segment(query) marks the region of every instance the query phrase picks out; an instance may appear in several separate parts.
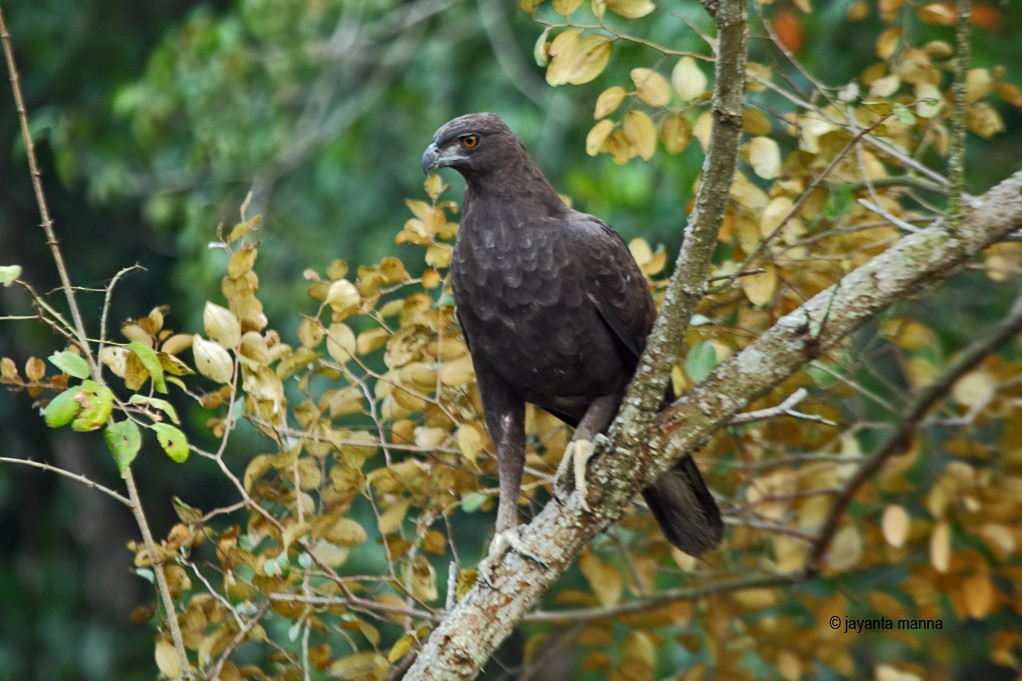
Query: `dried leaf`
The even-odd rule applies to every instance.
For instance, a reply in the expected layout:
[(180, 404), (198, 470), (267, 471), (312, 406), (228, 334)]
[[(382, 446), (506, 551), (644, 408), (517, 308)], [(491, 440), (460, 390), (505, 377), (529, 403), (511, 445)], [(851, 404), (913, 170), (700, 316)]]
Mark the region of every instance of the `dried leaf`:
[(202, 375), (218, 383), (225, 384), (230, 382), (234, 371), (233, 361), (228, 351), (215, 342), (208, 341), (196, 333), (192, 339), (192, 348), (197, 370)]
[(947, 520), (940, 520), (935, 525), (931, 535), (929, 548), (930, 562), (937, 571), (945, 574), (950, 566), (951, 542), (950, 526)]
[[(619, 86), (613, 86), (601, 92), (597, 100), (594, 112), (594, 118), (598, 120), (604, 118), (617, 109), (623, 101), (627, 95), (625, 89)], [(602, 138), (600, 142), (602, 145)]]
[(684, 150), (688, 145), (692, 137), (692, 131), (686, 119), (679, 114), (670, 114), (664, 118), (661, 124), (661, 137), (667, 151), (671, 154), (677, 154)]
[(988, 615), (994, 607), (996, 594), (994, 584), (986, 573), (981, 572), (966, 578), (961, 585), (961, 591), (966, 611), (972, 619), (982, 619)]
[(781, 166), (780, 148), (776, 141), (770, 137), (758, 136), (749, 141), (748, 150), (749, 163), (759, 177), (769, 180), (777, 178), (780, 174)]
[(563, 16), (567, 17), (577, 10), (581, 4), (582, 0), (552, 0), (552, 4), (554, 11)]
[(739, 281), (742, 289), (749, 301), (754, 305), (758, 306), (767, 304), (772, 299), (777, 287), (777, 275), (773, 264), (768, 263), (763, 267), (764, 271), (762, 272), (741, 277)]
[(890, 505), (885, 510), (883, 515), (881, 524), (884, 537), (888, 544), (896, 548), (902, 547), (908, 535), (911, 522), (910, 516), (902, 506), (896, 505)]
[(579, 560), (579, 565), (601, 605), (605, 607), (613, 607), (619, 602), (622, 594), (623, 584), (619, 572), (612, 566), (600, 560), (591, 552), (586, 551)]
[(332, 359), (341, 364), (348, 362), (355, 354), (357, 347), (356, 337), (350, 327), (346, 324), (342, 322), (337, 322), (330, 325), (327, 331), (327, 341), (326, 345), (328, 353)]
[(203, 319), (204, 328), (207, 337), (228, 349), (236, 349), (241, 343), (241, 325), (234, 313), (228, 309), (208, 301), (204, 306)]
[(706, 90), (709, 81), (692, 56), (683, 56), (672, 69), (671, 84), (675, 91), (683, 102), (690, 102), (701, 97)]
[(655, 9), (655, 4), (650, 0), (603, 0), (606, 8), (623, 17), (631, 19), (640, 18), (649, 14)]
[(653, 156), (656, 147), (657, 133), (651, 118), (642, 110), (631, 110), (625, 114), (623, 124), (624, 133), (630, 145), (643, 160), (647, 160)]
[(587, 135), (586, 142), (586, 153), (591, 156), (594, 156), (602, 150), (608, 137), (615, 128), (615, 124), (612, 120), (604, 119), (595, 124)]
[(553, 86), (568, 84), (584, 84), (594, 79), (601, 73), (608, 63), (612, 50), (611, 40), (604, 35), (594, 34), (582, 37), (581, 31), (571, 29), (563, 31), (557, 35), (549, 47), (550, 63), (547, 68), (546, 77), (548, 83)]
[(635, 92), (640, 101), (650, 106), (658, 107), (666, 105), (669, 101), (671, 89), (667, 79), (655, 70), (647, 68), (635, 68), (630, 71), (630, 76), (635, 86)]

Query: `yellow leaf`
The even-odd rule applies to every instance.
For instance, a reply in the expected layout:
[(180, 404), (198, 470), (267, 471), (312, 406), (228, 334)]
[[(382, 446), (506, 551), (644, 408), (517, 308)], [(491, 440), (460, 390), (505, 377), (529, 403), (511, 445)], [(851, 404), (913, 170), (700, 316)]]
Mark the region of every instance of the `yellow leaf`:
[(375, 651), (365, 651), (346, 656), (338, 659), (331, 663), (328, 669), (331, 676), (340, 679), (352, 681), (360, 681), (364, 679), (377, 678), (372, 674), (377, 670), (384, 670), (390, 665), (384, 657)]
[(237, 348), (241, 340), (241, 326), (236, 316), (228, 309), (208, 301), (204, 306), (203, 318), (204, 328), (207, 336), (212, 340), (217, 342), (224, 347), (231, 349)]
[(846, 525), (837, 531), (828, 552), (828, 563), (831, 568), (838, 571), (843, 571), (855, 566), (862, 556), (863, 548), (861, 535), (853, 525)]
[(361, 302), (361, 296), (358, 290), (354, 284), (346, 279), (340, 279), (331, 283), (326, 296), (325, 303), (331, 306), (334, 311), (340, 314), (352, 314)]
[(811, 0), (793, 0), (794, 4), (804, 13), (811, 13), (812, 11)]
[(656, 660), (657, 646), (650, 633), (642, 631), (630, 631), (626, 637), (621, 649), (623, 660), (639, 663), (650, 670), (655, 666)]
[(666, 105), (670, 99), (670, 86), (666, 78), (656, 71), (648, 68), (633, 68), (630, 73), (631, 78), (635, 86), (636, 96), (644, 103), (650, 106), (660, 107)]
[(466, 354), (453, 360), (448, 361), (444, 363), (440, 370), (440, 379), (443, 384), (449, 386), (461, 386), (470, 383), (474, 377), (473, 367), (470, 355)]
[(930, 562), (937, 571), (942, 573), (946, 573), (949, 567), (951, 548), (951, 543), (950, 526), (947, 520), (941, 520), (935, 525), (931, 535), (929, 548)]
[(667, 151), (671, 154), (677, 154), (684, 150), (688, 145), (691, 140), (692, 134), (692, 130), (685, 118), (678, 114), (672, 114), (665, 117), (661, 124), (661, 137)]
[(628, 247), (633, 257), (640, 266), (653, 259), (653, 252), (648, 242), (642, 238), (637, 238), (628, 243)]
[(922, 681), (921, 677), (915, 674), (901, 671), (890, 665), (879, 665), (875, 671), (875, 681)]
[(896, 548), (902, 547), (908, 535), (911, 522), (909, 514), (899, 505), (891, 505), (886, 508), (883, 515), (881, 524), (884, 537), (888, 544)]
[(337, 322), (330, 325), (327, 332), (327, 353), (338, 363), (343, 364), (350, 360), (355, 353), (357, 344), (355, 334), (348, 325), (342, 322)]
[(597, 34), (581, 37), (581, 32), (577, 30), (566, 30), (559, 33), (548, 48), (551, 60), (546, 73), (547, 82), (553, 86), (568, 84), (581, 84), (591, 81), (601, 73), (609, 60), (612, 51), (611, 40), (606, 36)]
[(459, 448), (464, 456), (474, 465), (476, 465), (476, 460), (483, 447), (483, 437), (478, 428), (471, 424), (465, 424), (460, 427), (456, 434), (456, 439)]
[(898, 46), (903, 30), (901, 27), (891, 27), (882, 32), (876, 42), (876, 55), (882, 59), (888, 59), (894, 54)]
[(325, 534), (325, 539), (335, 544), (342, 546), (355, 546), (367, 542), (368, 536), (365, 530), (360, 524), (353, 520), (348, 518), (341, 518), (331, 525)]
[(1003, 561), (1014, 552), (1017, 546), (1014, 535), (1011, 529), (1003, 525), (989, 523), (981, 526), (978, 533), (985, 545), (989, 548)]
[(927, 4), (917, 8), (916, 12), (919, 19), (922, 23), (941, 26), (953, 26), (956, 21), (956, 12), (954, 8), (946, 3), (938, 3), (937, 2)]
[(758, 136), (749, 141), (748, 149), (749, 163), (758, 176), (766, 180), (774, 179), (779, 176), (781, 168), (780, 148), (776, 141), (771, 138), (763, 136)]
[(428, 176), (423, 185), (425, 191), (430, 198), (435, 201), (442, 192), (447, 188), (438, 174), (433, 174)]
[(802, 668), (800, 660), (793, 652), (785, 650), (780, 652), (777, 659), (777, 667), (781, 677), (787, 681), (799, 681), (802, 676)]
[(763, 210), (760, 227), (762, 237), (771, 237), (782, 225), (782, 221), (790, 218), (794, 204), (791, 198), (787, 196), (780, 196), (771, 200)]
[(156, 641), (155, 652), (155, 660), (161, 675), (168, 679), (173, 680), (181, 678), (182, 671), (180, 659), (173, 644), (165, 639), (160, 639)]
[(672, 70), (671, 81), (672, 86), (683, 102), (690, 102), (703, 95), (708, 85), (708, 79), (691, 56), (685, 56), (680, 59)]
[(898, 91), (901, 81), (899, 77), (895, 75), (889, 75), (873, 81), (870, 85), (869, 92), (870, 97), (877, 98), (884, 98), (889, 97)]
[(1005, 130), (1005, 125), (1001, 116), (988, 102), (982, 101), (969, 107), (966, 112), (966, 121), (968, 129), (983, 138), (988, 139)]
[(595, 107), (594, 116), (595, 119), (602, 119), (617, 109), (628, 93), (621, 86), (613, 86), (603, 91), (599, 96)]
[(602, 606), (607, 607), (615, 606), (620, 601), (623, 586), (620, 574), (614, 567), (602, 561), (588, 551), (579, 559), (579, 566), (589, 583), (594, 593)]
[(944, 108), (944, 99), (940, 90), (934, 85), (930, 83), (924, 82), (915, 84), (915, 93), (917, 101), (916, 106), (916, 114), (922, 118), (933, 118)]
[(952, 389), (952, 397), (957, 403), (967, 407), (971, 407), (981, 404), (990, 398), (997, 387), (997, 383), (991, 375), (982, 370), (975, 370), (968, 373), (956, 382)]
[(974, 619), (982, 619), (991, 612), (995, 602), (995, 588), (988, 575), (984, 573), (979, 573), (966, 578), (962, 584), (961, 591), (967, 613)]
[(623, 126), (625, 137), (631, 146), (644, 161), (652, 157), (655, 151), (657, 137), (656, 130), (651, 118), (644, 111), (632, 110), (625, 114)]
[(580, 7), (582, 0), (552, 0), (552, 5), (555, 11), (559, 14), (566, 17), (570, 15)]
[(197, 334), (192, 336), (192, 349), (197, 371), (207, 378), (219, 383), (225, 384), (231, 381), (234, 370), (233, 362), (227, 350), (217, 343), (206, 340)]
[(759, 108), (745, 107), (743, 111), (742, 124), (742, 130), (745, 134), (762, 136), (769, 135), (772, 129), (771, 119)]
[(902, 348), (909, 350), (918, 350), (932, 346), (935, 338), (928, 328), (913, 320), (903, 319), (891, 319), (882, 321), (880, 325), (880, 331), (883, 336)]
[(604, 0), (606, 8), (619, 15), (629, 19), (639, 18), (647, 15), (655, 9), (655, 4), (650, 0)]
[(766, 304), (772, 299), (777, 287), (777, 275), (773, 264), (768, 263), (764, 267), (764, 272), (744, 276), (739, 279), (742, 289), (749, 301), (754, 305), (758, 306)]
[(586, 153), (591, 156), (598, 154), (603, 148), (604, 144), (616, 125), (612, 120), (605, 119), (598, 122), (589, 132), (586, 139)]

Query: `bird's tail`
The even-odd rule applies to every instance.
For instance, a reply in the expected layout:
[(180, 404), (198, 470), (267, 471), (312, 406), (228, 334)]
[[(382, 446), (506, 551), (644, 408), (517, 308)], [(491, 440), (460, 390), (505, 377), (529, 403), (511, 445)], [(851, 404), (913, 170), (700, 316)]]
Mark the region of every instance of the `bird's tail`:
[(691, 456), (685, 456), (643, 491), (643, 497), (665, 536), (671, 544), (689, 555), (698, 556), (716, 547), (723, 539), (724, 524), (720, 511), (699, 470)]
[[(716, 547), (723, 539), (724, 524), (720, 510), (698, 468), (691, 456), (685, 456), (642, 492), (644, 499), (665, 536), (673, 546), (692, 556), (698, 556)], [(669, 384), (661, 409), (665, 408), (676, 399), (673, 387)]]

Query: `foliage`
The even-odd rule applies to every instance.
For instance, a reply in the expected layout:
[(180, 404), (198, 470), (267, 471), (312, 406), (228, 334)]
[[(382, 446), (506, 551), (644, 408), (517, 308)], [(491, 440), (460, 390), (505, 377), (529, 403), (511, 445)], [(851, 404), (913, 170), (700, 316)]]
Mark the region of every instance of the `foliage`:
[[(2, 359), (0, 381), (39, 401), (48, 427), (101, 430), (120, 471), (143, 465), (157, 448), (179, 463), (211, 462), (233, 487), (239, 503), (211, 510), (175, 503), (179, 521), (158, 545), (190, 665), (206, 678), (315, 678), (382, 679), (401, 670), (435, 622), (477, 579), (471, 564), (483, 549), (496, 471), (466, 347), (455, 324), (446, 278), (457, 208), (434, 175), (395, 238), (417, 261), (387, 255), (371, 266), (352, 267), (340, 260), (304, 271), (305, 307), (290, 319), (267, 318), (257, 269), (267, 225), (246, 215), (214, 243), (228, 258), (218, 297), (203, 306), (202, 333), (170, 330), (165, 307), (123, 324), (116, 342), (101, 328), (97, 372), (71, 326), (13, 270), (4, 282), (24, 286), (40, 317), (70, 340), (50, 361)], [(938, 650), (969, 647), (953, 664), (1017, 668), (1022, 499), (1022, 419), (1018, 418), (1022, 356), (1017, 342), (964, 375), (879, 473), (853, 488), (861, 464), (990, 316), (974, 302), (1002, 311), (1022, 268), (1022, 243), (998, 243), (924, 303), (907, 301), (838, 348), (819, 355), (708, 446), (701, 460), (733, 526), (722, 552), (704, 564), (669, 548), (639, 506), (581, 557), (578, 570), (524, 626), (523, 670), (536, 667), (564, 641), (572, 643), (578, 678), (657, 679), (680, 669), (679, 678), (804, 678), (824, 669), (844, 678), (922, 679), (948, 665)], [(930, 39), (927, 32), (949, 24), (946, 4), (855, 3), (848, 8), (850, 21), (878, 12), (877, 61), (840, 87), (823, 87), (793, 61), (780, 72), (765, 53), (750, 65), (742, 157), (705, 296), (686, 338), (688, 353), (671, 375), (679, 394), (803, 302), (943, 211), (948, 182), (940, 172), (951, 139), (953, 50), (950, 34)], [(544, 29), (535, 50), (550, 85), (585, 84), (603, 76), (585, 149), (622, 163), (665, 159), (707, 141), (710, 49), (678, 51), (638, 35), (671, 12), (646, 0), (525, 2)], [(972, 134), (988, 138), (1005, 130), (1003, 109), (1022, 105), (1022, 96), (1001, 67), (977, 67), (968, 71), (965, 119)], [(534, 509), (548, 500), (550, 481), (570, 432), (552, 416), (530, 408), (524, 504)], [(656, 292), (665, 286), (666, 251), (639, 238), (629, 245)], [(156, 639), (156, 663), (165, 678), (180, 677), (183, 666), (164, 624)], [(206, 448), (177, 413), (187, 398), (199, 405), (216, 447)], [(802, 572), (833, 516), (821, 575)], [(236, 147), (238, 168), (271, 163), (257, 145)], [(137, 572), (151, 575), (154, 558), (143, 541), (132, 545)], [(260, 435), (258, 454), (235, 445), (248, 428)], [(765, 7), (758, 28), (784, 46)], [(853, 494), (852, 506), (835, 518), (835, 499)], [(849, 633), (848, 628), (882, 628), (889, 619), (893, 631)], [(130, 91), (121, 106), (153, 101)], [(636, 63), (613, 71), (619, 52)], [(286, 21), (265, 31), (303, 30)], [(271, 134), (252, 119), (252, 135)], [(219, 143), (213, 127), (204, 143)]]

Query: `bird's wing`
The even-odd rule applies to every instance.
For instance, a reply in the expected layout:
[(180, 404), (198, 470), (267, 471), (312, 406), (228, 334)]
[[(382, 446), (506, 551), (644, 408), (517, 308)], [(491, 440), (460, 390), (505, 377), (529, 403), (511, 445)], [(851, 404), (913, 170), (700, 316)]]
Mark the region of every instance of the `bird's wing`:
[(587, 294), (602, 319), (636, 361), (640, 356), (656, 316), (655, 306), (644, 276), (624, 240), (617, 232), (601, 220), (585, 214), (578, 214), (569, 223), (573, 249), (578, 253), (586, 269)]

